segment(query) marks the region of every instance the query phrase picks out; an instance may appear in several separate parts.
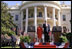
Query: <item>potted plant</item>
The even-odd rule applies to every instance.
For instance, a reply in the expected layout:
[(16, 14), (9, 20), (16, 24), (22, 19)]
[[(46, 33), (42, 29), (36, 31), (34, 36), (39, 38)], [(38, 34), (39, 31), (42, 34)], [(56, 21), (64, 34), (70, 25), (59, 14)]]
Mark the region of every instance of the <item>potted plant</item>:
[(22, 35), (20, 38), (20, 45), (19, 43), (20, 48), (25, 48), (23, 41), (24, 43), (24, 37)]
[(31, 40), (29, 36), (21, 36), (20, 39), (20, 47), (23, 48), (28, 48), (28, 44), (29, 44)]

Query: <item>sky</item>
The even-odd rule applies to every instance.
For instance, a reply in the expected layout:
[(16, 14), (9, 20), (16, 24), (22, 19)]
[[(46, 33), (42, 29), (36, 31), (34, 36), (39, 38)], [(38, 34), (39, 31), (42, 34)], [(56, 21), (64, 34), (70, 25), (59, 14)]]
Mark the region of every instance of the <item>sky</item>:
[[(22, 1), (3, 1), (7, 3), (8, 3), (9, 6), (14, 5), (16, 5), (17, 2), (20, 6), (21, 2)], [(64, 0), (65, 4), (70, 5), (71, 5), (71, 1), (65, 1)], [(61, 1), (60, 1), (61, 3), (63, 2)]]

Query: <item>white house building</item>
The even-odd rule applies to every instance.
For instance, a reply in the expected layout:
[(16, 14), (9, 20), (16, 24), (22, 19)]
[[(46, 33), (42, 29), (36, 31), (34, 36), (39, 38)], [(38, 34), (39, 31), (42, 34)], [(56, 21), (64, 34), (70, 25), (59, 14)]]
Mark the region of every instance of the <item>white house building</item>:
[(42, 25), (46, 19), (47, 23), (49, 23), (51, 28), (50, 28), (52, 31), (52, 27), (57, 25), (63, 27), (61, 28), (65, 28), (69, 29), (70, 32), (71, 30), (71, 26), (70, 22), (71, 18), (71, 5), (60, 4), (60, 1), (22, 1), (22, 4), (20, 5), (16, 4), (15, 6), (11, 6), (10, 11), (9, 9), (9, 14), (10, 12), (13, 17), (14, 22), (18, 27), (19, 29), (24, 30), (25, 33), (29, 32), (28, 31), (28, 26), (35, 26), (34, 29), (35, 27), (35, 32), (37, 32), (37, 28), (38, 24), (41, 24)]

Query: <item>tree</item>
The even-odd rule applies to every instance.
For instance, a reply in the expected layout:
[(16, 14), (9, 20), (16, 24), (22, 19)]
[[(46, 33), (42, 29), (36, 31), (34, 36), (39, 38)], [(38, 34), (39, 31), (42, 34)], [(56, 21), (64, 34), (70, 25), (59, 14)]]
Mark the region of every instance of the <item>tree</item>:
[(1, 2), (1, 33), (5, 33), (3, 34), (8, 33), (13, 33), (14, 35), (14, 31), (10, 28), (12, 28), (16, 26), (13, 22), (12, 18), (14, 17), (9, 14), (11, 13), (8, 13), (9, 8), (8, 10), (7, 6), (8, 7), (7, 3)]

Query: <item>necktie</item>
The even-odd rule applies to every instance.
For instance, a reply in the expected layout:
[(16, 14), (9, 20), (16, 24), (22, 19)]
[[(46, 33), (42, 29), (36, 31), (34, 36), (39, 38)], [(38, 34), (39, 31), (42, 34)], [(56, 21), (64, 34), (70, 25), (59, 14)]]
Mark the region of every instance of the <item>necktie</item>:
[(48, 31), (48, 24), (47, 27), (46, 26), (47, 29), (47, 33)]

